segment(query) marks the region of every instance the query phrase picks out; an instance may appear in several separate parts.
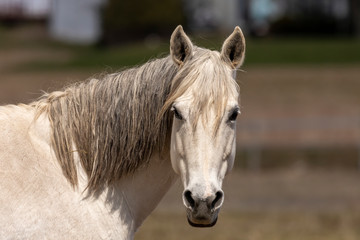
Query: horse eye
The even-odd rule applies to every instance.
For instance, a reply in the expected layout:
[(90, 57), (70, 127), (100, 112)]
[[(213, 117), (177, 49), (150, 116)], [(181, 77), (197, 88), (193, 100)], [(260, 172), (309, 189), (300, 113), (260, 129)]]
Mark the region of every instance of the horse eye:
[(236, 109), (235, 110), (234, 109), (229, 117), (229, 121), (232, 122), (236, 121), (237, 117), (239, 113), (239, 111), (240, 110)]
[(180, 113), (179, 113), (175, 107), (171, 107), (173, 108), (171, 109), (174, 113), (174, 115), (177, 119), (182, 120), (183, 120), (183, 118)]

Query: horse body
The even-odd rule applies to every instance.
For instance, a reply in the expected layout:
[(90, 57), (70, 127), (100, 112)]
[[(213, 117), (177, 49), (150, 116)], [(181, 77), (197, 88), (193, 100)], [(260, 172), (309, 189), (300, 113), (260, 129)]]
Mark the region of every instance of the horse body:
[(244, 55), (244, 43), (241, 31), (237, 27), (225, 42), (221, 53), (194, 47), (182, 29), (178, 27), (171, 36), (171, 56), (149, 62), (142, 66), (106, 76), (102, 80), (94, 79), (82, 84), (73, 86), (62, 92), (54, 92), (29, 105), (9, 106), (0, 107), (0, 239), (132, 239), (139, 226), (157, 205), (179, 175), (184, 186), (183, 199), (190, 225), (200, 227), (214, 226), (224, 197), (221, 188), (223, 178), (232, 168), (235, 150), (235, 120), (238, 110), (238, 93), (234, 72), (242, 63)]

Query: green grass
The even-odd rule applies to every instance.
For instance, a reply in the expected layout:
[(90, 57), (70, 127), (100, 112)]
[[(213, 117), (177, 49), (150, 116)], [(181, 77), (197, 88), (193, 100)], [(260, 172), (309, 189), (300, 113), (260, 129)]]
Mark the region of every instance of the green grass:
[(53, 59), (49, 61), (41, 59), (18, 65), (14, 70), (29, 71), (55, 70), (70, 69), (101, 69), (108, 68), (116, 70), (128, 66), (139, 65), (151, 59), (161, 57), (167, 55), (167, 50), (162, 45), (154, 48), (150, 48), (138, 43), (136, 43), (117, 47), (108, 48), (86, 47), (63, 46), (59, 47), (65, 51), (70, 51), (72, 56), (69, 61), (57, 61)]
[(247, 56), (246, 60), (247, 64), (325, 64), (347, 64), (360, 63), (360, 40), (358, 39), (337, 38), (331, 39), (310, 39), (306, 38), (302, 39), (296, 38), (280, 38), (276, 39), (248, 40), (247, 51)]
[[(247, 42), (247, 47), (245, 65), (276, 65), (281, 64), (292, 65), (296, 65), (300, 64), (305, 65), (342, 64), (355, 64), (360, 63), (360, 41), (353, 39), (263, 39), (259, 40), (249, 39)], [(150, 48), (141, 43), (133, 43), (117, 47), (105, 48), (83, 47), (71, 47), (71, 51), (75, 54), (70, 61), (63, 63), (58, 63), (43, 61), (36, 61), (27, 63), (21, 68), (43, 70), (41, 69), (86, 68), (101, 68), (108, 67), (116, 69), (126, 66), (142, 64), (150, 59), (165, 56), (169, 52), (167, 43), (163, 42), (154, 48)], [(194, 40), (200, 45), (212, 49), (220, 49), (222, 43), (218, 40), (206, 40), (202, 39), (198, 40)], [(61, 46), (66, 49), (66, 46)]]

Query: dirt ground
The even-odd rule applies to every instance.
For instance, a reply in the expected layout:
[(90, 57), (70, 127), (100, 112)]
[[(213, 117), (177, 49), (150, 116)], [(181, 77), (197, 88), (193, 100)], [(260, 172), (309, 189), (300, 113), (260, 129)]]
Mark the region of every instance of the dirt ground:
[[(225, 211), (297, 211), (323, 211), (336, 212), (351, 209), (356, 209), (360, 211), (360, 172), (355, 170), (354, 171), (326, 170), (313, 170), (307, 169), (301, 166), (296, 166), (285, 170), (263, 171), (245, 171), (235, 170), (226, 177), (224, 183), (224, 190), (226, 200), (224, 206)], [(159, 206), (159, 210), (164, 211), (183, 211), (181, 195), (183, 189), (181, 183), (177, 183), (171, 190)]]
[(309, 145), (322, 146), (328, 146), (352, 144), (356, 145), (360, 143), (360, 66), (356, 65), (350, 66), (343, 66), (303, 66), (299, 67), (291, 66), (253, 67), (240, 74), (242, 116), (239, 120), (238, 142), (245, 145), (256, 144), (277, 145), (305, 146)]

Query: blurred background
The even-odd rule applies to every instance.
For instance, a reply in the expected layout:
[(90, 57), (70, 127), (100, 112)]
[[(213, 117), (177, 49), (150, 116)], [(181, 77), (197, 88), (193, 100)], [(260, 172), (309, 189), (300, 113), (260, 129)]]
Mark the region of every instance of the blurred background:
[(243, 29), (247, 42), (246, 62), (237, 76), (241, 89), (241, 107), (242, 114), (238, 120), (237, 147), (237, 158), (234, 170), (224, 181), (225, 203), (216, 226), (210, 229), (196, 229), (188, 226), (181, 200), (182, 185), (178, 183), (174, 186), (136, 235), (135, 239), (239, 239), (249, 240), (262, 239), (268, 240), (295, 239), (319, 240), (360, 239), (360, 2), (355, 0), (179, 0), (137, 1), (121, 0), (0, 0), (0, 104), (30, 103), (44, 93), (58, 89), (77, 81), (82, 81), (98, 73), (118, 71), (127, 66), (139, 65), (150, 59), (166, 56), (169, 51), (169, 39), (172, 31), (178, 24), (182, 24), (194, 43), (207, 48), (219, 50), (224, 40), (238, 24)]

